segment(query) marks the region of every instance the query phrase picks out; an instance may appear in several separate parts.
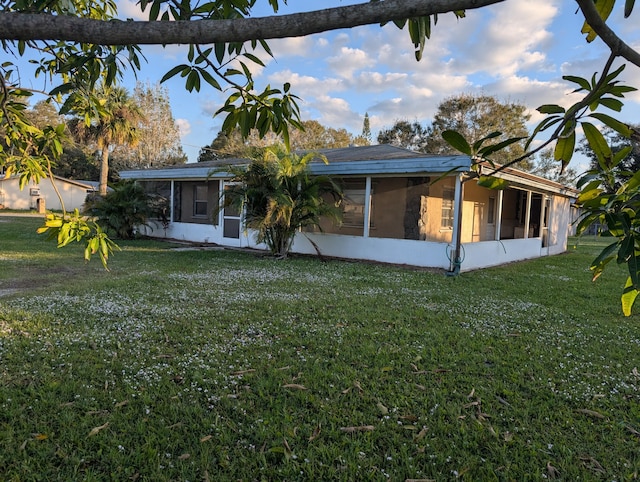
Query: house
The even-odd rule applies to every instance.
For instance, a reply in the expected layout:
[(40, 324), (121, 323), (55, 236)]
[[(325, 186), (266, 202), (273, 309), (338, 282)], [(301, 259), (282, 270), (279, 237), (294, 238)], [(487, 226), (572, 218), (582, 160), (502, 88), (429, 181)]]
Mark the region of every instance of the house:
[[(505, 190), (493, 190), (481, 187), (471, 173), (471, 159), (467, 156), (446, 156), (428, 155), (386, 145), (319, 150), (330, 163), (311, 162), (311, 173), (329, 175), (341, 181), (344, 189), (343, 220), (340, 226), (324, 222), (321, 230), (301, 232), (295, 239), (292, 252), (314, 254), (317, 248), (325, 256), (438, 268), (458, 272), (565, 252), (571, 219), (570, 202), (577, 195), (574, 190), (540, 177), (508, 168), (494, 174), (510, 183)], [(214, 219), (211, 214), (228, 184), (229, 176), (219, 169), (227, 165), (248, 162), (241, 159), (225, 160), (122, 172), (123, 179), (135, 179), (144, 184), (147, 190), (165, 197), (171, 207), (168, 228), (157, 225), (148, 235), (238, 247), (256, 247), (253, 235), (242, 230), (241, 212), (225, 209)]]
[(60, 194), (66, 210), (80, 209), (83, 204), (88, 193), (96, 192), (96, 183), (89, 181), (77, 181), (55, 176), (54, 177), (55, 188), (50, 178), (42, 179), (39, 183), (29, 182), (21, 191), (18, 176), (12, 176), (7, 178), (0, 176), (0, 209), (25, 210), (37, 210), (43, 213), (45, 209), (54, 210), (62, 210), (61, 202), (56, 192), (56, 187)]

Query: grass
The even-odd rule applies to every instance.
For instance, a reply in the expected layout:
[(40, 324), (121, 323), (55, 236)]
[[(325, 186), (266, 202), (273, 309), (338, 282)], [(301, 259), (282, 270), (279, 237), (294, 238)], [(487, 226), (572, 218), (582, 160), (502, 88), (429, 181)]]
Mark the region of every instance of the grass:
[(567, 254), (449, 277), (436, 273), (370, 264), (300, 258), (280, 261), (249, 253), (221, 250), (179, 251), (155, 241), (124, 242), (105, 273), (97, 260), (85, 265), (79, 249), (59, 250), (33, 233), (40, 220), (25, 218), (0, 218), (0, 348), (0, 481), (73, 480), (99, 481), (314, 480), (634, 480), (640, 471), (640, 341), (638, 317), (623, 318), (618, 304), (625, 271), (612, 266), (597, 283), (591, 283), (588, 266), (602, 242), (592, 239)]

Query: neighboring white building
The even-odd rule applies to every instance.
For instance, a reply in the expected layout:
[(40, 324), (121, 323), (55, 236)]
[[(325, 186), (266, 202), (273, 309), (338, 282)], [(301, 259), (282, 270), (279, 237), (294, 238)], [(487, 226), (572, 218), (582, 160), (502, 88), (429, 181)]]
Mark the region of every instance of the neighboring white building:
[[(21, 191), (18, 175), (7, 178), (0, 177), (0, 209), (25, 210), (42, 210), (43, 206), (47, 210), (62, 210), (61, 203), (50, 178), (42, 179), (39, 183), (29, 182)], [(77, 181), (55, 176), (53, 182), (60, 193), (66, 210), (70, 211), (76, 208), (81, 209), (88, 193), (96, 191), (96, 184), (89, 181)]]
[[(292, 252), (315, 254), (317, 248), (326, 256), (464, 271), (565, 252), (571, 218), (571, 201), (577, 194), (575, 190), (543, 178), (509, 168), (494, 175), (509, 181), (509, 187), (500, 191), (479, 187), (471, 172), (471, 159), (467, 156), (433, 156), (385, 145), (319, 150), (330, 162), (311, 162), (310, 167), (313, 174), (330, 175), (341, 182), (344, 190), (343, 223), (339, 226), (323, 222), (322, 232), (304, 232), (296, 235)], [(245, 159), (225, 160), (122, 172), (122, 179), (135, 179), (145, 184), (147, 191), (166, 197), (170, 224), (166, 230), (159, 224), (147, 233), (152, 236), (238, 247), (256, 247), (253, 234), (242, 229), (240, 213), (224, 209), (215, 219), (211, 215), (230, 176), (218, 170), (229, 164), (248, 163)]]

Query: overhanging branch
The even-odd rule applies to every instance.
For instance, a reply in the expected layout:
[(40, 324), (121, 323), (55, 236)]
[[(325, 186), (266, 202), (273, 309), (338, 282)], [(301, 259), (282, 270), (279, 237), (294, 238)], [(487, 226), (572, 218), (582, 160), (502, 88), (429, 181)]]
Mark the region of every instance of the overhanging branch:
[(20, 13), (0, 13), (0, 40), (21, 40), (25, 41), (56, 40), (106, 45), (156, 44), (160, 45), (177, 44), (207, 44), (221, 42), (241, 42), (253, 40), (298, 37), (328, 31), (448, 12), (482, 8), (505, 0), (385, 0), (295, 14), (268, 17), (225, 20), (167, 21), (122, 21), (118, 20), (104, 21), (70, 16)]
[(640, 68), (640, 54), (628, 45), (605, 23), (596, 9), (593, 0), (575, 0), (583, 14), (587, 22), (595, 32), (610, 49), (613, 54), (624, 58)]

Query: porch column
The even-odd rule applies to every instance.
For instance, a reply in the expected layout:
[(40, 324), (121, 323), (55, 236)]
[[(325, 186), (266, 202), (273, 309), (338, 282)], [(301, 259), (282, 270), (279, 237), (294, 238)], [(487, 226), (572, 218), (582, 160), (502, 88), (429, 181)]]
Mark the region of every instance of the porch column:
[(524, 238), (527, 239), (529, 236), (530, 217), (530, 213), (532, 197), (532, 193), (531, 191), (527, 191), (526, 209), (525, 214)]
[(169, 216), (169, 220), (172, 224), (174, 221), (174, 199), (175, 199), (174, 195), (175, 181), (171, 179), (170, 184), (170, 202), (169, 211), (170, 211)]
[(462, 213), (464, 197), (464, 185), (462, 181), (462, 174), (459, 174), (456, 178), (454, 197), (454, 214), (452, 236), (452, 243), (454, 247), (453, 255), (451, 259), (451, 265), (450, 270), (455, 272), (459, 271), (460, 265), (462, 261), (461, 256), (461, 242), (462, 220)]
[(503, 203), (504, 191), (499, 189), (498, 194), (497, 201), (496, 218), (495, 233), (494, 240), (501, 240), (501, 225), (502, 219)]
[(364, 221), (363, 238), (369, 238), (370, 226), (371, 200), (371, 177), (367, 175), (365, 184), (364, 215)]

